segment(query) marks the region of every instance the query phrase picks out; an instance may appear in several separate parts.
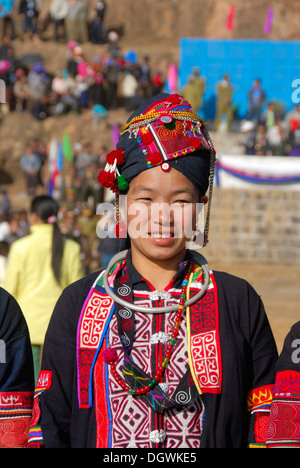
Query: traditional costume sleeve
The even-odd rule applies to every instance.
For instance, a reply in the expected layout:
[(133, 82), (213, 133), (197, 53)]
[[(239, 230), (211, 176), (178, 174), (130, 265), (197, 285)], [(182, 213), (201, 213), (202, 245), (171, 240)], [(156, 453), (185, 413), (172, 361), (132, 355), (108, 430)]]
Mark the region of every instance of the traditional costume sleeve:
[(78, 406), (75, 399), (77, 395), (76, 388), (77, 377), (76, 370), (76, 343), (77, 325), (81, 309), (88, 292), (90, 284), (86, 287), (89, 280), (84, 279), (73, 284), (65, 289), (57, 303), (53, 313), (45, 339), (41, 369), (34, 396), (33, 416), (29, 432), (28, 448), (67, 448), (71, 447), (70, 434), (70, 427), (76, 419), (74, 412)]
[(265, 313), (264, 306), (260, 298), (256, 293), (251, 292), (250, 319), (250, 330), (252, 330), (251, 342), (253, 365), (253, 387), (248, 394), (248, 410), (251, 414), (249, 441), (249, 448), (265, 448), (270, 415), (270, 410), (273, 394), (275, 375), (275, 366), (278, 355), (275, 343), (267, 317)]
[(31, 347), (27, 325), (21, 310), (18, 304), (12, 296), (7, 293), (4, 289), (0, 288), (0, 447), (5, 448), (17, 448), (26, 447), (28, 435), (28, 431), (32, 413), (32, 407), (34, 384), (33, 364)]
[(295, 447), (300, 448), (300, 322), (297, 322), (292, 328), (285, 340), (283, 349), (278, 361), (276, 369), (276, 381), (271, 409), (270, 424), (267, 439), (267, 448), (291, 448)]
[(220, 416), (215, 423), (218, 440), (218, 446), (228, 446), (226, 437), (222, 430), (222, 422), (229, 423), (234, 430), (231, 435), (232, 445), (236, 447), (247, 446), (252, 448), (259, 447), (265, 447), (272, 397), (272, 391), (275, 381), (275, 368), (278, 357), (276, 345), (261, 298), (248, 282), (227, 274), (215, 272), (218, 289), (220, 313), (220, 334), (222, 351), (223, 377), (222, 391), (220, 397), (222, 406), (219, 411)]

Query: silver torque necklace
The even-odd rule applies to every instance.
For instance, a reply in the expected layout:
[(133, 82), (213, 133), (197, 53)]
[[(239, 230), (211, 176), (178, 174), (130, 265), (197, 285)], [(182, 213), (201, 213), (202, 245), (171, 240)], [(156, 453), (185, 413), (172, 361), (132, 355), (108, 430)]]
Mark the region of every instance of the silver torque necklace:
[[(205, 258), (200, 254), (196, 252), (192, 252), (192, 257), (196, 264), (202, 267), (205, 274), (205, 282), (200, 292), (198, 293), (192, 298), (185, 302), (184, 307), (188, 307), (195, 303), (203, 297), (207, 290), (209, 286), (210, 274), (210, 270)], [(128, 250), (125, 250), (115, 255), (109, 263), (104, 274), (103, 279), (103, 285), (108, 295), (117, 303), (123, 306), (129, 308), (129, 303), (116, 296), (108, 284), (108, 276), (110, 271), (115, 264), (125, 259), (127, 254)], [(166, 313), (171, 312), (178, 310), (178, 304), (162, 307), (149, 307), (139, 306), (134, 304), (130, 304), (130, 309), (139, 312), (150, 314)]]

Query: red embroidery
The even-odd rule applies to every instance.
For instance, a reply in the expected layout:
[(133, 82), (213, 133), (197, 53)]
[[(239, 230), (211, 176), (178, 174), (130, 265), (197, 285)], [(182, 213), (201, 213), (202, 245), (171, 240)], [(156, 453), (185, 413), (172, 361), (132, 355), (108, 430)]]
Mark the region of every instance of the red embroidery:
[(106, 350), (106, 343), (104, 343), (102, 350), (98, 358), (95, 366), (94, 377), (95, 399), (96, 409), (95, 413), (96, 415), (97, 431), (96, 444), (96, 448), (105, 448), (109, 447), (109, 424), (108, 403), (107, 386), (105, 380), (105, 366), (103, 362), (103, 355)]
[(268, 433), (268, 444), (274, 446), (295, 445), (300, 446), (300, 402), (290, 401), (277, 401), (272, 402), (269, 430)]
[(260, 387), (249, 392), (247, 400), (247, 404), (248, 410), (249, 412), (253, 412), (266, 407), (269, 408), (272, 402), (273, 395), (272, 391), (273, 389), (273, 385), (269, 385), (267, 386)]
[(21, 417), (17, 418), (13, 418), (5, 419), (0, 420), (0, 444), (1, 448), (21, 448), (26, 447), (27, 443), (29, 426), (30, 421), (30, 417)]
[(89, 408), (89, 397), (90, 375), (93, 362), (105, 331), (105, 328), (113, 307), (113, 300), (105, 293), (101, 293), (94, 289), (92, 289), (84, 306), (79, 324), (78, 343), (79, 350), (78, 355), (78, 384), (79, 404), (81, 408)]
[(263, 444), (265, 445), (268, 432), (269, 424), (269, 413), (258, 413), (256, 414), (255, 415), (255, 420), (254, 427), (255, 439), (256, 443)]
[(36, 391), (34, 392), (37, 392), (41, 390), (46, 390), (51, 388), (52, 382), (52, 371), (48, 371), (42, 370), (39, 375), (39, 377), (37, 382)]
[[(211, 275), (213, 289), (207, 291), (202, 300), (191, 306), (188, 311), (190, 315), (190, 363), (194, 379), (196, 384), (202, 393), (207, 393), (220, 394), (222, 386), (222, 371), (221, 350), (219, 336), (219, 313), (217, 291), (217, 287), (213, 275)], [(199, 291), (191, 286), (191, 298)], [(197, 282), (202, 281), (202, 275), (198, 274)]]
[(300, 447), (300, 373), (293, 371), (284, 371), (277, 374), (276, 379), (274, 398), (271, 407), (270, 424), (267, 439), (267, 447)]

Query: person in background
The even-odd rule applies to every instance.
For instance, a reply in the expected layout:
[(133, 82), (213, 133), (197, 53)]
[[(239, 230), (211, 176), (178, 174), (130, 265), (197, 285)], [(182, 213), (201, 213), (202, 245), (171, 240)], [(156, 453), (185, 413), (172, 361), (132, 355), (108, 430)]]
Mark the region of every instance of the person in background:
[(50, 12), (51, 18), (54, 24), (54, 30), (55, 42), (59, 42), (60, 38), (59, 31), (60, 29), (62, 32), (62, 38), (65, 43), (67, 38), (66, 25), (66, 19), (68, 15), (69, 9), (69, 5), (68, 0), (52, 0), (50, 7)]
[(58, 204), (53, 198), (44, 195), (33, 199), (30, 212), (31, 229), (29, 235), (14, 242), (11, 247), (8, 257), (5, 285), (5, 289), (18, 301), (23, 312), (29, 328), (33, 352), (35, 371), (35, 379), (37, 380), (39, 370), (41, 349), (50, 318), (55, 304), (63, 289), (83, 276), (82, 266), (80, 259), (80, 246), (74, 241), (64, 239), (57, 224)]
[(21, 157), (20, 166), (23, 171), (26, 182), (27, 192), (29, 196), (34, 196), (36, 189), (39, 184), (39, 176), (41, 168), (41, 162), (38, 156), (34, 151), (34, 146), (31, 142), (27, 148), (26, 153)]
[(0, 241), (0, 287), (3, 287), (4, 282), (5, 278), (7, 263), (7, 259), (9, 251), (9, 243), (6, 241)]
[(0, 3), (0, 15), (3, 19), (2, 33), (2, 37), (6, 35), (9, 27), (10, 27), (10, 36), (13, 41), (15, 38), (15, 25), (13, 15), (14, 4), (14, 0), (1, 0)]
[(260, 121), (260, 116), (263, 104), (264, 104), (266, 100), (266, 96), (263, 88), (262, 87), (260, 79), (256, 79), (248, 93), (249, 103), (248, 120), (256, 120), (257, 123), (261, 122)]
[(221, 122), (223, 115), (226, 115), (227, 119), (227, 128), (230, 132), (233, 115), (232, 101), (233, 93), (233, 88), (230, 82), (230, 77), (226, 74), (221, 81), (217, 84), (217, 113), (215, 121), (215, 130), (218, 131), (219, 126)]
[(21, 0), (19, 7), (19, 13), (23, 18), (23, 28), (24, 38), (28, 40), (28, 33), (31, 32), (33, 38), (38, 39), (37, 28), (37, 21), (39, 14), (39, 9), (40, 5), (39, 1), (35, 0)]
[(27, 443), (29, 426), (31, 419), (33, 403), (34, 379), (32, 354), (28, 329), (24, 316), (17, 301), (6, 291), (0, 287), (0, 448), (21, 448), (26, 447)]
[(103, 44), (104, 42), (104, 36), (103, 25), (106, 8), (106, 4), (105, 0), (101, 1), (97, 0), (94, 5), (93, 10), (94, 17), (91, 26), (91, 42), (94, 44)]

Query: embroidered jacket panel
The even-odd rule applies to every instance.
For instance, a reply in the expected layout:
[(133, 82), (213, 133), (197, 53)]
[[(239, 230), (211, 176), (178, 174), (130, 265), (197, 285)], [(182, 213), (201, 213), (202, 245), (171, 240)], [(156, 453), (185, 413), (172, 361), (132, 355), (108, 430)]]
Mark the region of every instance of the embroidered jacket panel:
[[(150, 406), (125, 392), (117, 384), (108, 366), (108, 380), (110, 404), (113, 422), (111, 440), (112, 448), (146, 447), (175, 448), (179, 447), (192, 448), (200, 447), (204, 409), (200, 397), (195, 401), (182, 410), (174, 408), (161, 413), (155, 413), (154, 408), (156, 403), (154, 396)], [(148, 375), (154, 376), (164, 358), (166, 343), (170, 337), (175, 325), (177, 311), (166, 314), (147, 314), (135, 312), (135, 328), (134, 341), (131, 354), (134, 362)], [(158, 296), (153, 287), (139, 275), (133, 266), (129, 257), (126, 267), (132, 283), (134, 303), (147, 307), (154, 307), (178, 304), (181, 292), (181, 285), (186, 269), (186, 261), (181, 264), (175, 277), (165, 290), (167, 294), (165, 299)], [(163, 387), (166, 394), (171, 397), (189, 367), (188, 361), (186, 320), (183, 320), (180, 328), (176, 346), (169, 364), (164, 374)], [(122, 377), (123, 355), (123, 348), (120, 340), (116, 315), (111, 320), (109, 331), (109, 343), (117, 352), (119, 358), (116, 366), (118, 373)], [(191, 397), (187, 381), (186, 389), (180, 392), (175, 400), (188, 402)], [(151, 441), (156, 433), (162, 434), (164, 440), (158, 444)], [(127, 319), (127, 326), (131, 326), (131, 321)], [(127, 317), (125, 311), (123, 321)], [(123, 339), (128, 339), (126, 334)]]

